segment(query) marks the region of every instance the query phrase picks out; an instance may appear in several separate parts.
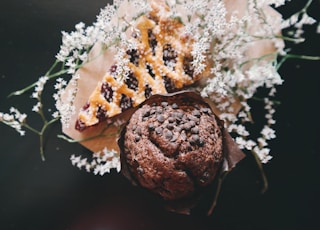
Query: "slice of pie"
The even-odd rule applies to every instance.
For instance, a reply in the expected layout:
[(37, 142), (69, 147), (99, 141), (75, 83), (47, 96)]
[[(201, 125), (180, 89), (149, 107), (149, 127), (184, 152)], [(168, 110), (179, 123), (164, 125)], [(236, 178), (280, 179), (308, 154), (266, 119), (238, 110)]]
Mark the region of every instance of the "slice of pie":
[(123, 57), (125, 60), (129, 60), (126, 64), (127, 73), (123, 75), (123, 72), (116, 70), (120, 67), (116, 62), (98, 84), (86, 103), (82, 108), (78, 115), (75, 128), (80, 131), (121, 113), (129, 108), (134, 107), (140, 104), (153, 94), (164, 94), (180, 90), (194, 83), (204, 75), (205, 71), (199, 74), (195, 73), (193, 65), (192, 48), (194, 40), (191, 36), (184, 33), (184, 26), (178, 18), (167, 17), (159, 11), (170, 11), (168, 6), (161, 4), (152, 4), (152, 9), (148, 14), (140, 16), (137, 20), (133, 30), (132, 37), (135, 41), (137, 45), (135, 49), (127, 49)]

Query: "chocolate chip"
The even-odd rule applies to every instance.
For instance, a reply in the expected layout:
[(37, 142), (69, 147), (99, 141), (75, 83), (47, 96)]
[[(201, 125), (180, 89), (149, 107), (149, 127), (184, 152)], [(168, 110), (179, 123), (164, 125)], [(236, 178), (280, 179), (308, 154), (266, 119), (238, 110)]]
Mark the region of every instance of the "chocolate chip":
[(163, 113), (163, 108), (159, 106), (157, 106), (156, 109), (156, 113), (159, 114)]
[(157, 127), (156, 129), (155, 127), (155, 132), (158, 134), (162, 134), (162, 129), (163, 131), (162, 127)]
[(194, 121), (189, 121), (189, 123), (191, 127), (195, 127), (196, 126), (196, 122)]
[(143, 113), (143, 117), (149, 117), (150, 115), (150, 111), (146, 111), (144, 115)]
[(182, 129), (180, 126), (175, 126), (174, 129), (174, 131), (180, 133)]
[(189, 131), (191, 128), (191, 124), (187, 122), (188, 123), (185, 123), (182, 127), (184, 130)]
[(203, 138), (200, 137), (199, 140), (198, 144), (201, 148), (205, 143), (204, 141)]
[(160, 104), (164, 107), (168, 106), (168, 102), (163, 102)]
[(164, 133), (164, 137), (168, 140), (172, 139), (173, 135), (173, 133), (169, 130), (165, 130)]
[(166, 129), (173, 130), (175, 126), (173, 124), (169, 123), (169, 125), (168, 123), (166, 127), (168, 128)]
[(157, 117), (157, 121), (161, 123), (163, 123), (165, 121), (165, 117), (161, 114), (160, 113)]
[(185, 141), (187, 138), (187, 136), (185, 132), (181, 132), (180, 137), (182, 141)]
[(149, 123), (148, 125), (148, 129), (151, 131), (153, 131), (155, 128), (153, 123)]
[(183, 118), (183, 113), (181, 112), (177, 112), (175, 113), (174, 114), (174, 115), (176, 119), (176, 121), (180, 122)]
[(202, 115), (201, 114), (199, 110), (193, 110), (192, 113), (192, 115), (198, 118)]
[(152, 115), (156, 113), (156, 111), (153, 107), (150, 111), (150, 115)]
[(190, 144), (195, 145), (197, 145), (199, 143), (200, 137), (197, 135), (192, 135), (190, 138)]
[(201, 110), (200, 111), (207, 114), (211, 114), (211, 110), (208, 108), (201, 108)]
[(169, 117), (168, 120), (169, 123), (174, 123), (175, 122), (175, 118), (173, 117)]
[(174, 134), (170, 140), (171, 142), (175, 142), (178, 138), (178, 134)]
[(141, 138), (140, 136), (135, 136), (135, 142), (139, 142)]
[(201, 147), (203, 146), (205, 142), (204, 142), (203, 138), (199, 137), (199, 135), (195, 134), (193, 134), (190, 138), (190, 144), (192, 145), (196, 145), (200, 147)]
[(191, 128), (191, 133), (194, 134), (199, 134), (199, 129), (196, 125), (195, 127)]
[(193, 115), (189, 114), (187, 116), (190, 121), (192, 121), (199, 122), (199, 118)]
[(174, 109), (178, 109), (179, 108), (178, 104), (174, 103), (172, 105), (173, 110)]

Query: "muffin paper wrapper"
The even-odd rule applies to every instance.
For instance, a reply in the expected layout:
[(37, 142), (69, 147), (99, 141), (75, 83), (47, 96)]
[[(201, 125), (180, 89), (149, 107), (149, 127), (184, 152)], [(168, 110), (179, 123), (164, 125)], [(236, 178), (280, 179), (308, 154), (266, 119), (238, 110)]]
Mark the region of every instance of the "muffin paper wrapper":
[[(224, 127), (224, 122), (218, 118), (218, 116), (213, 112), (217, 120), (222, 132), (223, 144), (223, 153), (224, 157), (223, 161), (221, 165), (220, 174), (215, 179), (215, 180), (226, 171), (231, 171), (236, 165), (240, 161), (246, 156), (239, 148), (230, 135)], [(190, 101), (195, 104), (205, 104), (213, 110), (210, 104), (203, 98), (199, 94), (192, 91), (182, 91), (163, 95), (154, 95), (141, 104), (131, 111), (132, 113), (141, 107), (146, 104), (152, 104), (158, 102), (166, 101), (170, 103), (175, 103), (179, 104), (182, 100), (188, 99)], [(168, 210), (184, 214), (190, 214), (191, 209), (197, 206), (199, 200), (198, 193), (197, 196), (186, 199), (174, 201), (165, 201), (166, 207)], [(120, 133), (120, 136), (118, 140), (118, 144), (120, 148), (121, 169), (121, 173), (134, 185), (140, 185), (132, 176), (130, 172), (127, 164), (125, 158), (123, 150), (124, 144), (124, 135), (126, 131), (126, 126), (125, 124)], [(213, 190), (212, 197), (215, 195)]]

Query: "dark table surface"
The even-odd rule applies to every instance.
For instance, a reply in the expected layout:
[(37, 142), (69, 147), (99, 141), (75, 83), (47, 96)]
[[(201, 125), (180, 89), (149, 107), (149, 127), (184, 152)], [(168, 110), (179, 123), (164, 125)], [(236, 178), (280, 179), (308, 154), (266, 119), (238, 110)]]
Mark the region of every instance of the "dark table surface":
[[(260, 180), (255, 163), (250, 157), (244, 159), (225, 181), (219, 201), (213, 215), (209, 217), (195, 215), (189, 216), (179, 215), (165, 211), (162, 206), (152, 195), (133, 186), (120, 174), (114, 172), (104, 176), (97, 176), (79, 170), (71, 165), (69, 159), (71, 154), (88, 153), (86, 149), (76, 144), (72, 145), (55, 138), (61, 127), (57, 124), (47, 133), (46, 150), (46, 162), (41, 161), (38, 148), (38, 137), (30, 133), (22, 138), (12, 129), (0, 123), (0, 229), (67, 230), (88, 229), (92, 230), (165, 229), (308, 229), (318, 223), (320, 186), (319, 109), (320, 89), (319, 62), (312, 61), (290, 60), (279, 70), (285, 82), (278, 90), (278, 99), (282, 102), (275, 114), (277, 137), (271, 144), (273, 159), (264, 168), (269, 181), (269, 189), (264, 195), (259, 194)], [(14, 90), (19, 89), (36, 80), (48, 70), (52, 63), (61, 43), (61, 31), (73, 31), (75, 24), (82, 21), (89, 25), (93, 22), (101, 7), (105, 6), (108, 1), (94, 0), (57, 0), (53, 1), (43, 0), (0, 0), (0, 111), (7, 112), (11, 105), (17, 103), (22, 111), (29, 111), (28, 96), (6, 99), (7, 95)], [(320, 34), (315, 34), (316, 26), (308, 26), (306, 32), (307, 42), (293, 47), (293, 53), (303, 53), (311, 55), (320, 55)], [(285, 14), (292, 12), (305, 2), (294, 0), (280, 10)], [(310, 13), (319, 20), (320, 1), (316, 0), (312, 5)]]

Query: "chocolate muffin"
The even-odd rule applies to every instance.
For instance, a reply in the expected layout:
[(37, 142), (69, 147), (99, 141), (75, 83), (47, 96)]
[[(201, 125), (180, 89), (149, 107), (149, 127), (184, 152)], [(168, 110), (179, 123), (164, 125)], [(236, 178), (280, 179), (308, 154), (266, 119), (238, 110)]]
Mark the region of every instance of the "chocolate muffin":
[(143, 187), (152, 191), (167, 200), (174, 200), (192, 197), (198, 190), (211, 184), (218, 172), (223, 158), (223, 140), (221, 123), (212, 111), (209, 105), (200, 99), (198, 95), (185, 93), (172, 96), (154, 96), (141, 105), (133, 114), (121, 134), (120, 142), (122, 170), (130, 174), (130, 178)]

